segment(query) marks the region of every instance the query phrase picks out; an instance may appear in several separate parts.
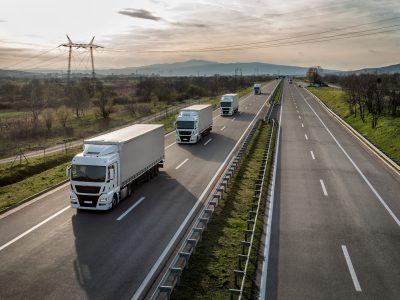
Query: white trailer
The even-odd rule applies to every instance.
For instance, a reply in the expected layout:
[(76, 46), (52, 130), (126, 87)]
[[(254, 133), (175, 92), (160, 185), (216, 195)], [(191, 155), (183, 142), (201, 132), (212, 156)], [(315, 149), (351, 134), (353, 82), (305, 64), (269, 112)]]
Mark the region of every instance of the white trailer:
[(239, 95), (235, 93), (236, 94), (226, 94), (221, 97), (220, 104), (220, 115), (232, 115), (237, 112), (238, 112), (239, 108)]
[(71, 166), (66, 170), (70, 180), (70, 197), (71, 207), (81, 209), (106, 210), (113, 208), (123, 199), (131, 194), (135, 184), (145, 180), (149, 180), (159, 173), (159, 167), (163, 167), (165, 151), (164, 142), (164, 130), (163, 125), (137, 124), (89, 139), (84, 141), (84, 150), (73, 158)]
[(176, 143), (196, 143), (205, 135), (209, 134), (212, 129), (213, 122), (212, 113), (212, 105), (194, 105), (181, 109), (175, 123), (176, 127)]

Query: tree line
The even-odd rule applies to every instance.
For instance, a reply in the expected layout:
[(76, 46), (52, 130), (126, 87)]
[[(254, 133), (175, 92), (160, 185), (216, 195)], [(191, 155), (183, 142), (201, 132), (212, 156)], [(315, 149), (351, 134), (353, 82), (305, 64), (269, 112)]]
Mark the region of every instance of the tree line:
[(379, 118), (383, 116), (400, 117), (400, 76), (399, 72), (394, 74), (353, 74), (345, 76), (331, 75), (325, 75), (322, 79), (326, 82), (336, 84), (342, 87), (346, 94), (345, 99), (349, 107), (349, 112), (356, 117), (357, 115), (361, 118), (362, 122), (366, 122), (366, 116), (368, 113), (371, 117), (371, 125), (373, 129), (377, 127)]
[[(72, 119), (79, 119), (89, 111), (94, 111), (98, 120), (108, 120), (118, 105), (118, 111), (124, 111), (132, 117), (151, 113), (150, 106), (154, 106), (160, 103), (164, 105), (172, 105), (190, 99), (216, 96), (228, 92), (233, 92), (250, 86), (256, 81), (266, 81), (269, 77), (257, 76), (220, 76), (216, 75), (211, 77), (107, 77), (94, 81), (90, 78), (75, 79), (68, 82), (56, 78), (46, 79), (39, 79), (35, 78), (30, 80), (22, 79), (0, 78), (0, 111), (23, 111), (22, 115), (12, 118), (0, 118), (0, 138), (11, 139), (20, 139), (45, 136), (51, 134), (67, 134), (69, 129), (73, 131), (69, 126)], [(56, 124), (65, 131), (52, 130)]]

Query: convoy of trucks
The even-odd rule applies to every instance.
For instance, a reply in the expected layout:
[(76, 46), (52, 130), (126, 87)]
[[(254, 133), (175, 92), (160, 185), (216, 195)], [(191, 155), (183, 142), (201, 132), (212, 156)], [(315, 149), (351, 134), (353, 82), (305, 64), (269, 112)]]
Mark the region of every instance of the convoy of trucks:
[(239, 106), (239, 95), (237, 94), (226, 94), (222, 96), (220, 102), (220, 114), (221, 116), (226, 115), (232, 115), (237, 112), (238, 112)]
[(205, 135), (209, 134), (212, 129), (213, 122), (212, 113), (212, 105), (194, 105), (181, 109), (175, 123), (176, 127), (176, 143), (196, 143)]
[(254, 94), (256, 95), (261, 94), (261, 84), (259, 83), (255, 83), (254, 86)]
[(84, 141), (84, 150), (72, 159), (72, 164), (67, 169), (67, 174), (70, 179), (70, 199), (71, 207), (80, 209), (107, 210), (113, 208), (123, 199), (131, 194), (135, 184), (140, 182), (149, 180), (159, 173), (159, 168), (163, 167), (165, 150), (164, 149), (164, 130), (163, 125), (143, 124), (137, 124), (98, 136)]

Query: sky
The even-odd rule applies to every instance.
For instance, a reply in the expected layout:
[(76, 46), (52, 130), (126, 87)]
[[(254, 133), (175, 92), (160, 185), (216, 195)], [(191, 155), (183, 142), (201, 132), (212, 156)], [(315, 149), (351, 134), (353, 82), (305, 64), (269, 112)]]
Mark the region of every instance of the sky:
[[(116, 0), (110, 1), (76, 0), (61, 1), (51, 0), (1, 0), (0, 5), (0, 69), (67, 69), (68, 47), (57, 47), (68, 42), (66, 34), (76, 43), (89, 43), (94, 35), (94, 44), (104, 47), (94, 50), (95, 68), (114, 68), (135, 67), (160, 63), (170, 63), (195, 59), (223, 62), (258, 62), (302, 66), (320, 66), (325, 69), (352, 70), (367, 67), (376, 67), (400, 63), (400, 0), (286, 0), (266, 0), (262, 1), (244, 0), (167, 0)], [(89, 52), (83, 48), (72, 51), (72, 69), (90, 68)]]

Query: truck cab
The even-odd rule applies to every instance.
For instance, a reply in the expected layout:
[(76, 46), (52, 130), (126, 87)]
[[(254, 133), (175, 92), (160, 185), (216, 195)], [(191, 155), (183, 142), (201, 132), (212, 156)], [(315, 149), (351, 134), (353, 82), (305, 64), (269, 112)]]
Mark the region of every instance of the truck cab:
[(82, 153), (76, 155), (73, 159), (67, 175), (70, 177), (70, 197), (71, 207), (76, 208), (103, 210), (107, 210), (116, 205), (119, 199), (118, 195), (120, 191), (120, 183), (118, 182), (119, 174), (119, 160), (118, 147), (114, 145), (103, 146), (86, 144)]
[(188, 107), (181, 109), (175, 123), (176, 129), (176, 143), (187, 143), (194, 144), (198, 142), (204, 135), (209, 134), (212, 129), (212, 125), (213, 121), (212, 116), (212, 105), (193, 105)]
[(196, 143), (200, 140), (201, 136), (199, 132), (199, 117), (197, 112), (187, 111), (181, 111), (177, 118), (175, 125), (176, 125), (176, 138), (177, 142), (184, 143)]
[(226, 115), (232, 115), (237, 112), (238, 112), (239, 100), (238, 94), (226, 94), (222, 96), (220, 102), (220, 114), (221, 116)]

